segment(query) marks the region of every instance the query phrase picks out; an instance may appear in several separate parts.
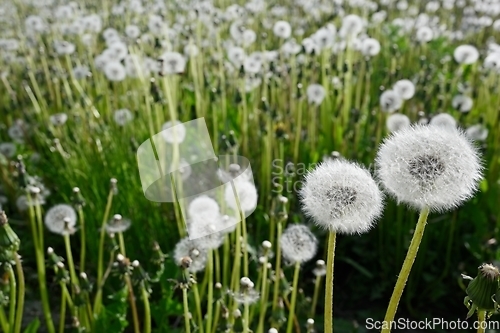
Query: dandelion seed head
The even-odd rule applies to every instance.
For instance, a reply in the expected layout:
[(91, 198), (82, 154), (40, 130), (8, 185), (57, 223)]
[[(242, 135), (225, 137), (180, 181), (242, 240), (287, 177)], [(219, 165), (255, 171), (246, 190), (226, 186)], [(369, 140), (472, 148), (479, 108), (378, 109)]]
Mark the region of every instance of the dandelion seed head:
[(422, 26), (417, 29), (416, 36), (416, 40), (422, 43), (426, 43), (431, 41), (434, 37), (434, 35), (433, 31), (430, 27), (426, 26)]
[(184, 124), (178, 120), (173, 121), (175, 122), (169, 121), (163, 124), (161, 134), (164, 140), (169, 143), (172, 144), (178, 143), (179, 144), (183, 142), (186, 136), (186, 128)]
[[(234, 211), (239, 212), (237, 199), (239, 203), (241, 210), (245, 213), (249, 213), (253, 212), (257, 205), (258, 197), (257, 190), (255, 186), (252, 182), (244, 180), (237, 180), (230, 183), (225, 184), (225, 200), (229, 207), (233, 209)], [(238, 194), (235, 197), (235, 191)], [(234, 191), (232, 184), (234, 185)]]
[(191, 259), (191, 262), (187, 270), (192, 273), (196, 273), (201, 271), (205, 269), (206, 264), (207, 260), (207, 250), (196, 240), (191, 240), (188, 238), (182, 238), (176, 245), (174, 249), (174, 259), (177, 265), (181, 267), (183, 258), (187, 257)]
[(305, 214), (313, 218), (316, 225), (330, 231), (347, 234), (364, 233), (371, 229), (383, 210), (383, 195), (368, 171), (358, 164), (340, 159), (330, 159), (321, 163), (312, 171), (305, 176), (305, 183), (300, 193), (302, 208)]
[(184, 72), (186, 63), (186, 59), (180, 54), (181, 53), (168, 51), (164, 53), (160, 56), (161, 65), (160, 72), (163, 74), (179, 74)]
[(468, 112), (472, 109), (473, 105), (473, 100), (469, 96), (463, 95), (457, 95), (453, 97), (452, 102), (452, 106), (457, 110), (464, 113)]
[(431, 118), (429, 125), (441, 127), (441, 128), (454, 129), (457, 127), (457, 123), (454, 117), (449, 114), (445, 113), (441, 113)]
[(113, 113), (113, 118), (116, 124), (120, 126), (124, 126), (128, 123), (134, 119), (133, 115), (131, 111), (125, 108), (117, 110)]
[(471, 64), (475, 63), (478, 59), (479, 57), (479, 53), (476, 47), (475, 47), (471, 45), (464, 44), (466, 45), (461, 45), (459, 46), (455, 49), (453, 54), (454, 58), (458, 63), (463, 64)]
[(360, 49), (362, 54), (366, 56), (370, 56), (371, 57), (376, 55), (379, 54), (380, 50), (381, 50), (381, 46), (379, 41), (373, 38), (365, 38), (361, 43)]
[(393, 87), (394, 91), (399, 94), (400, 97), (404, 100), (408, 100), (412, 98), (414, 96), (415, 92), (415, 86), (412, 81), (405, 79), (396, 82)]
[(481, 124), (477, 124), (469, 127), (465, 130), (465, 133), (467, 137), (471, 140), (476, 141), (484, 141), (487, 139), (489, 132), (487, 128), (483, 125)]
[(455, 208), (465, 201), (471, 198), (477, 189), (479, 180), (482, 179), (482, 172), (483, 168), (476, 148), (471, 144), (462, 131), (458, 130), (445, 130), (438, 126), (430, 126), (414, 125), (393, 134), (383, 142), (378, 151), (376, 161), (378, 178), (386, 190), (399, 201), (417, 209), (428, 207), (433, 211), (445, 211)]
[(115, 61), (109, 61), (104, 64), (104, 73), (108, 80), (113, 81), (121, 81), (125, 79), (126, 77), (126, 70), (124, 66), (119, 62)]
[(70, 233), (74, 232), (74, 228), (76, 225), (77, 215), (73, 207), (69, 205), (65, 204), (59, 204), (52, 207), (47, 211), (45, 215), (44, 222), (47, 228), (53, 233), (63, 235), (69, 232)]
[(188, 209), (188, 213), (189, 217), (194, 218), (198, 216), (202, 218), (213, 219), (218, 218), (220, 213), (220, 209), (219, 205), (216, 200), (206, 195), (201, 195), (193, 199), (189, 204)]
[(392, 113), (400, 109), (402, 105), (403, 101), (400, 95), (394, 90), (388, 89), (390, 90), (386, 90), (381, 94), (380, 99), (380, 104), (382, 111), (390, 113)]
[(308, 99), (309, 103), (316, 105), (320, 105), (324, 99), (326, 95), (326, 92), (323, 86), (319, 84), (310, 84), (307, 89), (306, 92)]
[(406, 115), (398, 113), (395, 113), (388, 116), (386, 122), (387, 129), (392, 133), (397, 131), (403, 128), (410, 127), (411, 123), (410, 119)]
[(288, 22), (284, 21), (281, 20), (276, 22), (273, 27), (273, 33), (278, 37), (284, 39), (286, 39), (290, 37), (292, 31), (291, 26)]
[(295, 224), (296, 225), (290, 225), (283, 233), (279, 241), (282, 250), (282, 254), (285, 259), (291, 263), (301, 262), (302, 263), (309, 261), (316, 255), (318, 243), (317, 239), (307, 226)]

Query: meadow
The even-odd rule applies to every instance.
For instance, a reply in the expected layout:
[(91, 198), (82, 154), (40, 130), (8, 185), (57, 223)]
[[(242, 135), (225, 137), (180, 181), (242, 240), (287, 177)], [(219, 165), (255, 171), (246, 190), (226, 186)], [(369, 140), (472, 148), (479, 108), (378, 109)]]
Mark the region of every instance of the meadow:
[[(456, 332), (500, 332), (472, 328), (473, 322), (498, 322), (500, 243), (500, 44), (500, 0), (254, 0), (244, 1), (214, 0), (2, 0), (0, 8), (0, 331), (8, 333), (59, 332), (209, 333), (230, 332), (256, 333), (371, 332), (368, 323), (396, 317), (416, 321), (438, 318), (469, 323)], [(172, 200), (153, 200), (147, 196), (141, 164), (140, 146), (164, 138), (155, 154), (170, 171), (177, 191)], [(180, 200), (182, 194), (204, 183), (203, 176), (221, 181), (221, 188)], [(190, 135), (208, 139), (212, 148), (201, 145), (198, 139), (186, 140), (198, 153), (182, 154), (183, 140)], [(199, 154), (217, 158), (215, 165), (195, 164)], [(189, 121), (202, 118), (207, 127), (187, 127)], [(434, 333), (451, 331), (441, 325), (431, 329)], [(419, 332), (415, 327), (398, 327), (405, 332)]]

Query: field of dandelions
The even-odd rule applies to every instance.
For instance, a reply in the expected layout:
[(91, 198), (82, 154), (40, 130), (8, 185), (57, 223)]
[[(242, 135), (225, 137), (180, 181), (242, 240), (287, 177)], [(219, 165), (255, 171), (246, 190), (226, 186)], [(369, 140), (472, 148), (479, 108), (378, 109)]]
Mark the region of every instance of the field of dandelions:
[[(208, 333), (230, 332), (285, 333), (394, 331), (419, 332), (415, 327), (391, 327), (398, 319), (464, 321), (454, 332), (496, 332), (482, 324), (498, 323), (500, 246), (500, 44), (500, 0), (257, 0), (239, 1), (217, 0), (2, 0), (0, 10), (0, 331), (7, 333), (61, 332)], [(203, 176), (222, 180), (221, 192), (200, 193), (185, 200), (157, 203), (146, 198), (138, 163), (140, 145), (158, 134), (174, 152), (171, 166), (178, 196), (193, 183), (204, 181), (189, 161), (178, 156), (186, 131), (185, 122), (201, 118), (205, 121), (215, 154), (221, 157), (217, 173), (203, 172)], [(453, 329), (437, 325), (432, 332), (449, 332)]]

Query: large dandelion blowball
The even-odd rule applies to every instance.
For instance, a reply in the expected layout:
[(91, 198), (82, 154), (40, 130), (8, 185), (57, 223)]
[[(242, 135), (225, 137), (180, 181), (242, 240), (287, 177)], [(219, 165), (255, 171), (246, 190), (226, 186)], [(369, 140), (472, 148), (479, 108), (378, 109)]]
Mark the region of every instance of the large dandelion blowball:
[(475, 63), (478, 59), (479, 57), (479, 53), (476, 47), (475, 47), (471, 45), (459, 45), (454, 51), (453, 55), (456, 61), (461, 64), (471, 64)]
[(51, 232), (62, 235), (66, 233), (72, 233), (76, 224), (77, 219), (77, 215), (75, 211), (72, 206), (65, 204), (58, 204), (49, 209), (46, 213), (44, 220), (45, 225)]
[(383, 195), (369, 172), (360, 165), (340, 159), (335, 160), (328, 160), (319, 165), (316, 169), (306, 175), (305, 183), (300, 193), (302, 204), (302, 210), (308, 215), (312, 217), (317, 225), (330, 231), (345, 234), (360, 234), (370, 230), (381, 213), (383, 208)]
[(385, 140), (379, 149), (376, 159), (377, 169), (377, 176), (387, 191), (399, 201), (421, 210), (425, 207), (429, 207), (433, 211), (446, 211), (456, 207), (473, 196), (482, 177), (482, 165), (477, 151), (461, 130), (445, 130), (438, 126), (430, 126), (416, 125), (397, 132)]
[(294, 224), (296, 225), (291, 225), (284, 231), (279, 240), (283, 256), (289, 263), (296, 263), (298, 262), (303, 263), (309, 261), (316, 255), (318, 243), (317, 239), (307, 226)]

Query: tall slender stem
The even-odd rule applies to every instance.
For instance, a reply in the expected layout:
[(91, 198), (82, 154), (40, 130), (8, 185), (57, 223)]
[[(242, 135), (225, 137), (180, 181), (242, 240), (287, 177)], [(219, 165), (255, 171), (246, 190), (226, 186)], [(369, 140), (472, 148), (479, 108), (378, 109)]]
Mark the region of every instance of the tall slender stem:
[(258, 324), (257, 333), (263, 333), (264, 329), (264, 321), (268, 304), (267, 303), (267, 274), (268, 276), (267, 269), (267, 256), (266, 254), (265, 259), (265, 260), (262, 265), (262, 275), (261, 290), (261, 294), (260, 311)]
[(101, 282), (102, 282), (104, 266), (103, 268), (104, 243), (105, 237), (105, 223), (107, 222), (112, 203), (113, 199), (114, 193), (113, 189), (110, 189), (108, 196), (107, 201), (100, 232), (99, 248), (98, 252), (97, 283), (98, 292), (97, 292), (94, 304), (94, 314), (98, 314), (100, 310), (101, 301), (102, 297), (102, 293), (98, 291), (102, 288)]
[(14, 333), (21, 333), (21, 327), (23, 316), (24, 305), (25, 291), (25, 281), (24, 274), (20, 257), (16, 252), (15, 256), (16, 270), (18, 278), (18, 286), (19, 284), (18, 295), (16, 313), (16, 318), (14, 328)]
[(17, 296), (17, 288), (15, 275), (11, 265), (8, 265), (8, 269), (9, 285), (10, 289), (9, 304), (9, 328), (13, 328), (15, 324), (15, 315), (16, 315), (15, 311)]
[(478, 316), (478, 324), (477, 333), (485, 333), (486, 325), (486, 312), (483, 310), (478, 310), (477, 314)]
[(208, 333), (211, 331), (212, 325), (213, 301), (213, 291), (214, 283), (213, 279), (214, 273), (213, 269), (214, 267), (214, 262), (213, 257), (216, 250), (209, 250), (207, 268), (205, 274), (208, 274), (208, 286), (207, 307), (207, 311), (206, 332)]
[(135, 301), (135, 297), (133, 291), (132, 282), (131, 284), (130, 276), (126, 274), (125, 277), (125, 281), (129, 290), (129, 299), (131, 307), (132, 315), (133, 319), (134, 333), (140, 333), (139, 322), (138, 314), (136, 305)]
[(300, 269), (300, 262), (295, 262), (295, 266), (292, 291), (291, 300), (289, 311), (289, 316), (288, 320), (286, 333), (292, 333), (293, 325), (294, 320), (296, 303), (298, 284), (298, 280)]
[(336, 233), (332, 231), (329, 234), (328, 242), (327, 265), (326, 281), (325, 290), (325, 302), (324, 325), (324, 333), (333, 333), (333, 298), (334, 264), (334, 260), (336, 241)]
[(388, 333), (391, 331), (391, 327), (390, 323), (394, 320), (398, 305), (412, 267), (418, 252), (419, 246), (423, 236), (429, 213), (429, 208), (426, 207), (421, 210), (419, 218), (405, 259), (399, 275), (388, 307), (386, 313), (384, 321), (387, 328), (382, 329), (382, 333)]
[(59, 333), (64, 333), (65, 328), (66, 310), (66, 294), (64, 293), (64, 289), (62, 289), (61, 302), (60, 316), (59, 325)]
[(149, 294), (144, 285), (141, 285), (141, 290), (143, 302), (144, 310), (144, 324), (143, 333), (151, 333), (151, 315), (149, 299)]
[(309, 316), (310, 318), (314, 318), (314, 316), (318, 299), (319, 295), (319, 291), (321, 286), (322, 276), (320, 275), (316, 276), (314, 292), (312, 302), (310, 315)]
[[(33, 202), (31, 199), (31, 194), (27, 194), (29, 205), (29, 213), (31, 225), (33, 242), (34, 241), (37, 266), (37, 272), (43, 311), (48, 333), (56, 333), (52, 318), (48, 297), (48, 294), (46, 286), (46, 281), (45, 258), (43, 246), (43, 240), (40, 236), (43, 238), (43, 225), (40, 206), (37, 199), (34, 203), (35, 207), (33, 207)], [(36, 219), (35, 216), (35, 210), (36, 212)]]
[(70, 272), (71, 282), (72, 284), (77, 285), (79, 284), (75, 269), (72, 252), (71, 250), (70, 237), (68, 233), (65, 233), (63, 237), (64, 237), (64, 241), (65, 245), (67, 259), (68, 263), (68, 267)]
[(85, 266), (86, 246), (86, 235), (84, 217), (83, 211), (81, 207), (78, 207), (78, 212), (80, 224), (80, 235), (81, 239), (80, 256), (80, 261), (79, 266), (80, 272), (84, 272), (85, 270)]
[(185, 332), (187, 333), (191, 333), (190, 324), (190, 315), (189, 311), (188, 302), (187, 287), (185, 286), (182, 287), (183, 297), (183, 306), (184, 314), (185, 328)]

